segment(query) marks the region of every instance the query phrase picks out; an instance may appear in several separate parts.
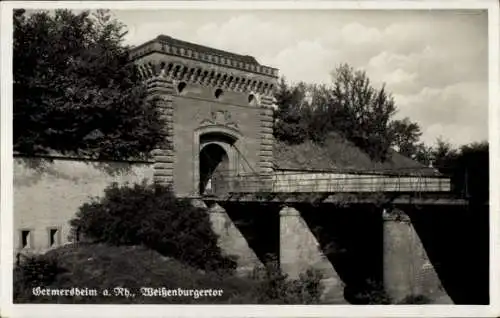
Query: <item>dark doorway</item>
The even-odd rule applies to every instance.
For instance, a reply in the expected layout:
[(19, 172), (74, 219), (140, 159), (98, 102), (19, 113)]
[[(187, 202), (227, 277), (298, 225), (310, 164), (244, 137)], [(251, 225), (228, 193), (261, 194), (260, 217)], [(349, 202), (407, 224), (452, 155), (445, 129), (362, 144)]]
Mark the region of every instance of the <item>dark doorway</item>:
[(201, 195), (219, 194), (224, 192), (229, 187), (227, 187), (230, 180), (228, 179), (229, 173), (229, 159), (227, 153), (221, 146), (212, 143), (205, 146), (200, 153), (200, 179), (199, 190)]

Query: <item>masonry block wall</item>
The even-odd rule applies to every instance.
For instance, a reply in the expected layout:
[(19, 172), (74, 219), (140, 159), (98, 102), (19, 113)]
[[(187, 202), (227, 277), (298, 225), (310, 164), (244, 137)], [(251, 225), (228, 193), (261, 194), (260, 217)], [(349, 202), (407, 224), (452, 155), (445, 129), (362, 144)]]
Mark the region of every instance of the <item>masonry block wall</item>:
[(218, 235), (218, 245), (224, 255), (231, 256), (236, 256), (237, 265), (236, 272), (244, 277), (257, 267), (263, 265), (256, 254), (249, 245), (248, 241), (224, 208), (215, 203), (208, 206), (206, 203), (201, 200), (193, 199), (193, 205), (200, 207), (207, 208), (209, 213), (209, 217), (213, 231)]
[(236, 144), (236, 153), (245, 158), (249, 166), (242, 160), (234, 167), (237, 172), (248, 173), (257, 170), (259, 149), (258, 131), (259, 127), (258, 114), (258, 109), (248, 104), (247, 97), (243, 94), (227, 91), (217, 98), (215, 97), (216, 87), (204, 87), (203, 85), (190, 83), (181, 94), (176, 94), (174, 98), (174, 118), (173, 122), (174, 146), (176, 157), (174, 170), (175, 190), (178, 195), (191, 195), (196, 194), (199, 177), (199, 168), (197, 164), (199, 162), (200, 144), (198, 131), (202, 132), (203, 121), (219, 120), (229, 124), (234, 123), (235, 134), (240, 135)]
[(324, 254), (317, 239), (306, 222), (301, 215), (300, 211), (292, 207), (284, 207), (280, 212), (280, 264), (281, 268), (290, 278), (297, 279), (299, 275), (310, 269), (317, 269), (323, 276), (322, 283), (324, 287), (323, 297), (327, 303), (339, 304), (346, 303), (344, 296), (344, 289), (345, 285), (332, 264)]
[[(81, 205), (90, 201), (90, 197), (98, 197), (103, 195), (103, 190), (113, 182), (121, 184), (126, 182), (133, 183), (139, 183), (146, 179), (152, 181), (153, 173), (152, 164), (147, 162), (138, 163), (116, 162), (101, 163), (63, 158), (55, 159), (51, 162), (44, 161), (40, 158), (22, 158), (16, 157), (14, 161), (14, 219), (14, 242), (14, 249), (26, 252), (43, 252), (51, 248), (69, 242), (70, 228), (69, 222), (75, 215)], [(56, 233), (53, 233), (54, 244), (50, 244), (51, 229)], [(23, 246), (23, 230), (25, 236), (24, 240), (27, 246)]]
[(149, 95), (148, 98), (154, 101), (160, 112), (160, 116), (164, 119), (165, 125), (162, 129), (163, 140), (152, 152), (154, 160), (154, 180), (155, 184), (166, 186), (173, 184), (173, 171), (175, 159), (175, 153), (173, 147), (173, 99), (172, 97), (174, 89), (172, 80), (157, 77), (149, 80), (146, 83)]
[(420, 238), (413, 225), (410, 217), (402, 209), (395, 209), (391, 210), (384, 210), (382, 215), (383, 229), (383, 267), (384, 271), (383, 276), (385, 289), (389, 296), (395, 301), (402, 301), (406, 297), (411, 296), (422, 295), (433, 301), (437, 301), (441, 304), (452, 304), (453, 302), (444, 290), (441, 282), (428, 256)]
[(161, 104), (167, 123), (165, 140), (170, 140), (156, 151), (155, 180), (163, 184), (170, 180), (177, 196), (199, 196), (200, 168), (200, 153), (205, 145), (212, 143), (220, 145), (229, 157), (228, 167), (231, 172), (227, 180), (232, 180), (237, 176), (246, 176), (253, 181), (251, 188), (271, 186), (273, 137), (272, 129), (273, 119), (273, 102), (272, 93), (276, 85), (277, 70), (260, 64), (252, 57), (235, 54), (182, 41), (165, 36), (158, 37), (132, 50), (131, 57), (136, 63), (147, 81), (151, 95), (163, 98)]

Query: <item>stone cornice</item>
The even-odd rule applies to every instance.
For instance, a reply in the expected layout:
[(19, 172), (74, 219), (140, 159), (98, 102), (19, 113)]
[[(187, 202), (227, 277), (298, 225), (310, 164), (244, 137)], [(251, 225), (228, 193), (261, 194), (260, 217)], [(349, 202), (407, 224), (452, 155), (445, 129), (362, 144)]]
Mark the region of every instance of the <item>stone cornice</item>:
[(130, 57), (133, 61), (145, 56), (154, 53), (160, 53), (165, 55), (181, 57), (185, 59), (195, 60), (201, 62), (225, 67), (276, 78), (278, 77), (278, 69), (258, 64), (253, 57), (239, 55), (193, 44), (164, 36), (160, 36), (152, 40), (130, 50)]
[(170, 62), (166, 61), (148, 61), (137, 65), (142, 77), (146, 79), (156, 78), (188, 83), (193, 83), (205, 86), (217, 87), (225, 90), (229, 90), (239, 92), (244, 92), (261, 96), (271, 96), (273, 91), (276, 87), (276, 81), (274, 78), (261, 76), (257, 77), (241, 72), (238, 74), (232, 73), (223, 68), (219, 69), (213, 69), (199, 65), (195, 66), (180, 62)]

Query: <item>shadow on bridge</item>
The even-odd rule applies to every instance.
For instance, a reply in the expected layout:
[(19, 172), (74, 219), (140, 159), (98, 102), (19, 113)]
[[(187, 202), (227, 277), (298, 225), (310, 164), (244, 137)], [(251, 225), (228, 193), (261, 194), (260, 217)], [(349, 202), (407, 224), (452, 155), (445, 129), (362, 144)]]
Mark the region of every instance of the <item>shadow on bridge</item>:
[(224, 208), (228, 216), (243, 236), (262, 264), (274, 260), (279, 260), (280, 234), (280, 223), (279, 214), (280, 206), (276, 204), (252, 203), (226, 202), (218, 202)]
[(382, 287), (382, 229), (380, 225), (380, 217), (374, 206), (364, 205), (353, 207), (340, 207), (330, 204), (324, 204), (319, 206), (308, 204), (300, 204), (295, 206), (299, 212), (320, 245), (321, 251), (332, 265), (342, 281), (345, 285), (344, 292), (344, 299), (351, 304), (367, 304), (369, 300), (366, 296), (378, 292)]
[[(455, 304), (489, 304), (489, 207), (485, 205), (427, 205), (403, 204), (399, 207), (410, 217), (411, 223), (446, 293)], [(368, 294), (372, 297), (382, 290), (384, 278), (384, 231), (381, 208), (375, 204), (357, 203), (346, 206), (330, 203), (293, 202), (287, 205), (299, 211), (301, 217), (319, 245), (321, 251), (344, 284), (343, 296), (346, 301), (352, 304), (368, 304)], [(297, 262), (307, 262), (307, 254), (297, 250), (310, 248), (303, 233), (291, 233), (284, 236), (280, 229), (280, 212), (285, 202), (237, 201), (215, 200), (223, 207), (231, 220), (236, 226), (261, 262), (265, 263), (271, 257), (279, 260), (282, 246), (288, 243), (279, 240), (293, 239), (296, 243), (297, 255), (291, 255), (288, 261), (297, 259)], [(412, 262), (410, 255), (401, 262)]]
[[(381, 245), (382, 235), (379, 216), (374, 209), (367, 205), (362, 207), (350, 208), (339, 208), (332, 205), (323, 205), (299, 204), (293, 206), (298, 210), (320, 246), (321, 250), (338, 274), (345, 285), (343, 298), (348, 302), (354, 304), (363, 304), (368, 302), (360, 296), (381, 285), (382, 277), (382, 243)], [(231, 220), (242, 234), (250, 247), (262, 263), (271, 259), (280, 260), (280, 241), (287, 237), (280, 237), (280, 210), (284, 207), (278, 203), (220, 202)], [(297, 262), (305, 261), (301, 256), (297, 255)], [(302, 233), (291, 233), (298, 235)]]
[(407, 208), (407, 212), (429, 258), (434, 267), (443, 287), (455, 304), (468, 304), (482, 305), (489, 304), (489, 206), (482, 204), (473, 204), (469, 206), (430, 206), (420, 209), (415, 207)]

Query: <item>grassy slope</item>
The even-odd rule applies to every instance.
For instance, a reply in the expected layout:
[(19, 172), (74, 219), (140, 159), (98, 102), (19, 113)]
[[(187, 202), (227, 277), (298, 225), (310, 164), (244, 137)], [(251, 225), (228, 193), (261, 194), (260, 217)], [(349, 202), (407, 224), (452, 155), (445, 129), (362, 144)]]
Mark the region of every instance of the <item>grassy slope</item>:
[(388, 158), (383, 162), (375, 162), (363, 151), (337, 133), (331, 133), (329, 137), (325, 142), (323, 146), (317, 144), (309, 140), (297, 145), (290, 145), (276, 140), (273, 153), (275, 168), (286, 170), (320, 171), (341, 171), (366, 172), (375, 170), (385, 173), (409, 174), (413, 171), (417, 171), (421, 174), (428, 175), (436, 175), (437, 173), (432, 169), (427, 168), (423, 165), (390, 149)]
[[(81, 245), (77, 247), (70, 245), (48, 252), (46, 256), (58, 258), (60, 266), (66, 271), (58, 274), (55, 280), (49, 287), (57, 288), (88, 287), (86, 288), (112, 289), (120, 286), (127, 287), (137, 294), (136, 298), (116, 297), (38, 297), (24, 300), (29, 302), (70, 303), (190, 303), (251, 303), (257, 286), (253, 280), (245, 279), (232, 276), (223, 278), (213, 273), (205, 273), (201, 271), (187, 266), (174, 259), (164, 257), (157, 252), (138, 246)], [(140, 297), (139, 287), (163, 287), (173, 289), (181, 288), (186, 289), (224, 289), (223, 297), (210, 297), (194, 299), (190, 297)]]

